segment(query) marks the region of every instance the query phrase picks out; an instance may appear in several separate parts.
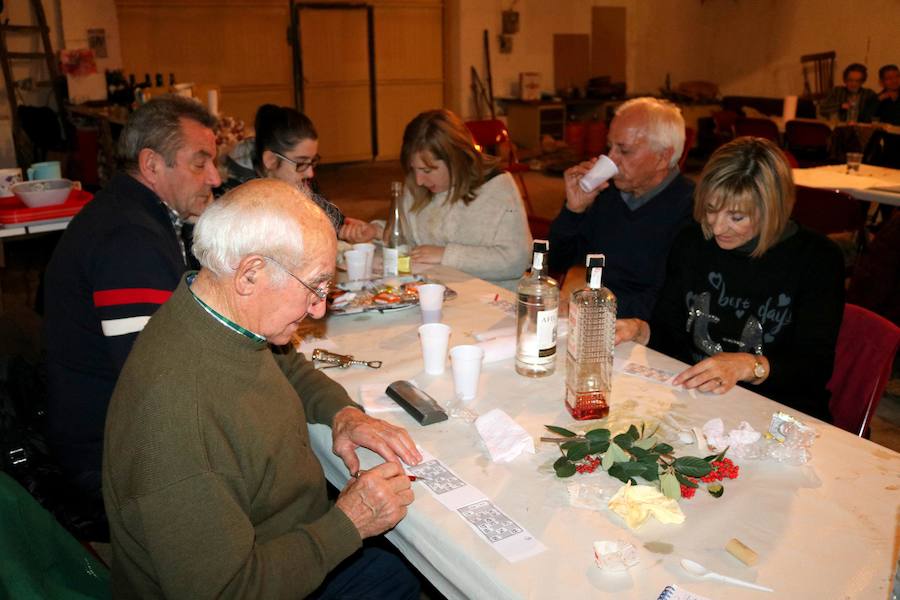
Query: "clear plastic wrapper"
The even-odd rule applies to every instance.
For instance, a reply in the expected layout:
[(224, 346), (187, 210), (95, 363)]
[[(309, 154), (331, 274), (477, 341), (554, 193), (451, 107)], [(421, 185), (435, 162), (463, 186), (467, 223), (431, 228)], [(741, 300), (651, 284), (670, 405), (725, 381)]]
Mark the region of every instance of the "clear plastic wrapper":
[(640, 562), (636, 548), (631, 544), (622, 540), (601, 540), (593, 543), (595, 559), (598, 567), (602, 570), (610, 572), (623, 572)]

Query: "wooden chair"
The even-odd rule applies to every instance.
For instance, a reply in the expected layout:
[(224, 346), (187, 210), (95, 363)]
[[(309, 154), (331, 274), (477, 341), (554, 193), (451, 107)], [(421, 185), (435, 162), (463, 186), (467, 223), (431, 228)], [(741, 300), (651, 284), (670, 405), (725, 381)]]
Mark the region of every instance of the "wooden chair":
[(509, 132), (505, 124), (498, 119), (468, 121), (464, 123), (472, 135), (475, 144), (478, 149), (486, 154), (501, 157), (501, 165), (504, 170), (512, 174), (518, 183), (529, 218), (535, 214), (527, 190), (522, 173), (529, 170), (528, 166), (523, 163), (519, 162), (514, 144), (510, 140)]
[(756, 118), (738, 117), (734, 123), (734, 131), (735, 137), (750, 136), (764, 138), (774, 142), (775, 144), (780, 145), (780, 136), (777, 126), (773, 120), (762, 118)]
[(818, 166), (827, 163), (830, 142), (832, 134), (830, 127), (824, 123), (796, 120), (789, 120), (785, 125), (785, 133), (784, 137), (785, 147), (797, 157), (802, 167)]
[[(834, 64), (836, 55), (835, 51), (824, 52), (800, 56), (804, 81), (804, 97), (810, 99), (817, 100), (825, 97), (833, 87)], [(810, 76), (812, 76), (814, 87), (810, 85)]]
[(851, 304), (846, 304), (842, 323), (835, 351), (835, 362), (833, 374), (827, 386), (832, 395), (829, 406), (834, 425), (861, 437), (868, 437), (870, 421), (876, 410), (891, 375), (894, 358), (900, 344), (900, 327), (864, 308)]

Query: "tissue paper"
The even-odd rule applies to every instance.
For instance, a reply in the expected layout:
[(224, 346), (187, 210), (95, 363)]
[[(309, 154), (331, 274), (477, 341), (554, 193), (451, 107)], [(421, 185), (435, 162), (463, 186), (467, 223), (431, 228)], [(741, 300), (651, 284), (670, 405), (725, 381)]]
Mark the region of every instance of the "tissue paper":
[(524, 451), (534, 454), (535, 450), (533, 438), (507, 414), (500, 409), (494, 409), (476, 419), (475, 425), (488, 451), (493, 462), (511, 462)]

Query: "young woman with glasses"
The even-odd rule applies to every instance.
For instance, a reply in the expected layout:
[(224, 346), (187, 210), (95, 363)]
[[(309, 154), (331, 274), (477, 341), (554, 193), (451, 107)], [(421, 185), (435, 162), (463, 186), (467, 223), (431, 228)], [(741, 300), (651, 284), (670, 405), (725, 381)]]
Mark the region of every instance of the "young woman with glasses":
[(258, 109), (255, 119), (255, 137), (240, 143), (224, 160), (228, 176), (221, 189), (222, 193), (248, 180), (260, 177), (272, 177), (298, 186), (309, 192), (312, 198), (328, 215), (335, 227), (339, 239), (352, 243), (368, 242), (376, 235), (377, 229), (366, 222), (343, 215), (339, 208), (319, 194), (313, 178), (321, 158), (318, 152), (318, 135), (312, 122), (306, 115), (291, 108), (265, 104)]

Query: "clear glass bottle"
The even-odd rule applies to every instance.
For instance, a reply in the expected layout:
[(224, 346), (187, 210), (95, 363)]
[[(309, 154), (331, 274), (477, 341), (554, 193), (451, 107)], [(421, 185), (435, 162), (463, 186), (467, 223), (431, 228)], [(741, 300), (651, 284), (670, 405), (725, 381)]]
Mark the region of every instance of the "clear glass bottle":
[(570, 414), (577, 420), (597, 419), (606, 417), (610, 411), (608, 403), (611, 390), (617, 301), (615, 296), (608, 288), (602, 287), (602, 272), (605, 265), (605, 254), (591, 254), (586, 257), (588, 287), (573, 292), (570, 298), (566, 372), (566, 389), (565, 404)]
[(404, 212), (401, 209), (401, 198), (403, 187), (402, 182), (394, 181), (391, 185), (392, 206), (385, 227), (383, 235), (383, 273), (385, 277), (411, 274), (410, 246), (408, 234), (409, 229)]
[(517, 287), (517, 339), (515, 369), (518, 374), (528, 377), (544, 377), (552, 374), (555, 370), (557, 343), (557, 323), (559, 296), (559, 284), (545, 273), (546, 256), (549, 250), (549, 243), (545, 240), (535, 240), (533, 247), (533, 262), (531, 271), (520, 280)]

